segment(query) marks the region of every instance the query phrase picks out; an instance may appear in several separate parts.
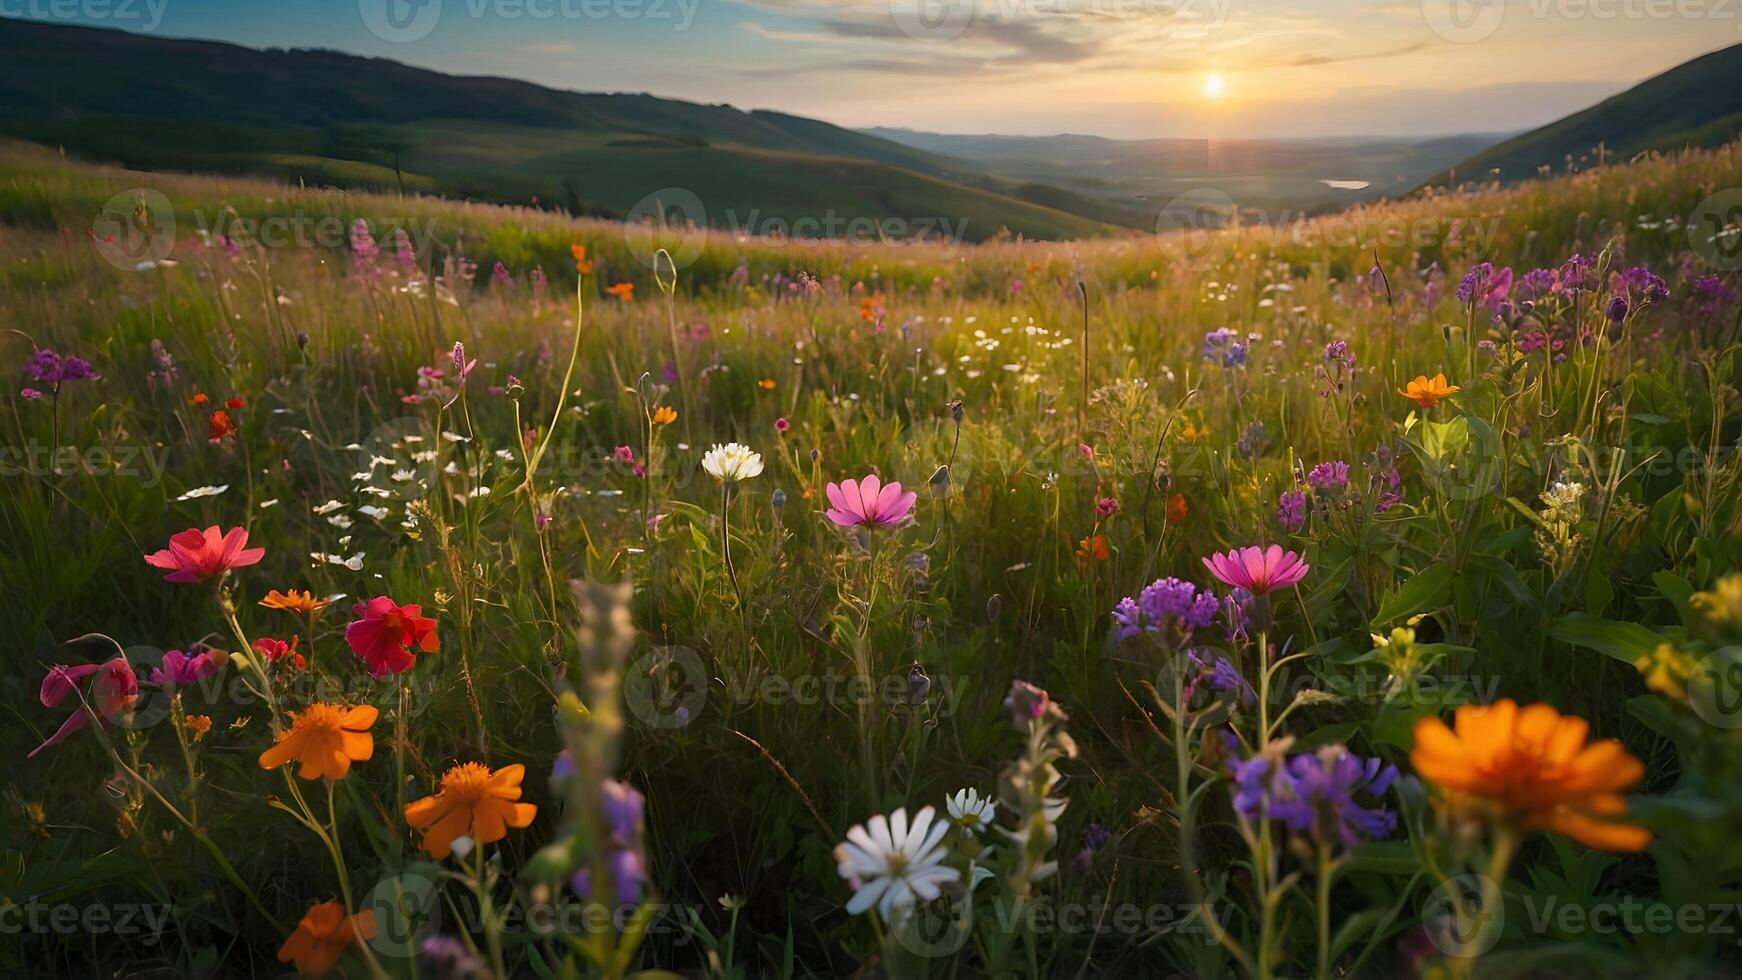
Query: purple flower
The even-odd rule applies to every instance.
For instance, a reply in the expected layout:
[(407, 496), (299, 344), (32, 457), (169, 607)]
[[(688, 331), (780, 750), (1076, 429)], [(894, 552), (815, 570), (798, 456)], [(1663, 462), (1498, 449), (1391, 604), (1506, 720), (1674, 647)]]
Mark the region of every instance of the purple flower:
[(353, 223), (350, 233), (350, 242), (352, 254), (353, 274), (362, 281), (371, 281), (377, 277), (376, 260), (379, 254), (379, 249), (367, 223), (364, 219), (359, 218)]
[(1521, 293), (1527, 293), (1531, 297), (1540, 296), (1549, 292), (1554, 288), (1556, 277), (1555, 270), (1539, 268), (1526, 273), (1521, 282)]
[(152, 670), (149, 679), (150, 683), (167, 688), (189, 686), (217, 674), (221, 668), (209, 652), (202, 652), (190, 657), (181, 651), (171, 650), (164, 654), (161, 666)]
[(1278, 505), (1277, 520), (1282, 529), (1290, 533), (1298, 533), (1303, 526), (1306, 518), (1306, 509), (1307, 499), (1305, 493), (1299, 490), (1291, 490), (1280, 495)]
[[(617, 902), (626, 905), (639, 904), (649, 881), (645, 857), (642, 850), (645, 827), (645, 796), (626, 783), (607, 779), (600, 787), (599, 806), (606, 834), (604, 862), (608, 870)], [(582, 868), (571, 877), (571, 886), (576, 894), (589, 901), (593, 899), (592, 868)]]
[(1339, 496), (1347, 490), (1349, 469), (1348, 464), (1342, 460), (1316, 464), (1307, 474), (1306, 481), (1317, 493), (1333, 496)]
[(1339, 339), (1327, 344), (1322, 353), (1323, 360), (1328, 363), (1335, 363), (1340, 362), (1349, 367), (1354, 367), (1355, 361), (1353, 355), (1349, 353), (1347, 342)]
[(1613, 323), (1619, 323), (1625, 319), (1629, 309), (1627, 298), (1621, 295), (1613, 295), (1606, 308), (1606, 316)]
[(1238, 340), (1239, 334), (1226, 326), (1205, 334), (1203, 341), (1203, 355), (1206, 360), (1219, 363), (1225, 368), (1243, 366), (1246, 362), (1246, 347)]
[(1263, 422), (1255, 420), (1247, 425), (1238, 440), (1236, 447), (1241, 456), (1248, 458), (1256, 457), (1262, 453), (1267, 443), (1267, 435)]
[(1382, 797), (1399, 774), (1396, 768), (1377, 759), (1364, 759), (1352, 754), (1342, 745), (1330, 745), (1314, 753), (1295, 754), (1279, 765), (1277, 757), (1261, 753), (1235, 765), (1233, 801), (1237, 812), (1248, 821), (1274, 819), (1282, 822), (1290, 832), (1347, 849), (1357, 847), (1362, 841), (1387, 837), (1396, 826), (1396, 815), (1380, 805), (1365, 805), (1355, 800), (1358, 793), (1374, 798)]
[(63, 356), (48, 348), (42, 348), (34, 351), (25, 364), (24, 373), (33, 381), (56, 386), (65, 382), (90, 380), (96, 378), (96, 374), (90, 363), (79, 357), (70, 355)]
[(1048, 713), (1051, 707), (1050, 696), (1046, 690), (1030, 683), (1019, 679), (1013, 681), (1009, 692), (1003, 702), (1003, 707), (1011, 716), (1014, 724), (1021, 728), (1031, 721), (1040, 719)]
[(1119, 509), (1119, 503), (1115, 498), (1109, 497), (1104, 497), (1097, 501), (1096, 509), (1097, 517), (1101, 520), (1106, 520), (1113, 516)]
[(504, 286), (511, 285), (513, 281), (513, 276), (503, 262), (499, 260), (495, 262), (492, 273), (493, 283), (498, 286)]
[(465, 980), (478, 974), (485, 969), (483, 962), (469, 952), (460, 940), (443, 935), (430, 935), (422, 944), (419, 955), (420, 971), (423, 976), (438, 980)]
[(1097, 851), (1107, 846), (1111, 840), (1111, 834), (1104, 826), (1096, 822), (1090, 824), (1085, 830), (1082, 837), (1082, 841), (1085, 848), (1091, 851)]
[(1214, 621), (1221, 604), (1209, 590), (1201, 590), (1192, 583), (1171, 577), (1153, 581), (1134, 599), (1126, 597), (1113, 610), (1119, 639), (1127, 639), (1146, 631), (1159, 637), (1164, 631), (1179, 636), (1208, 626)]

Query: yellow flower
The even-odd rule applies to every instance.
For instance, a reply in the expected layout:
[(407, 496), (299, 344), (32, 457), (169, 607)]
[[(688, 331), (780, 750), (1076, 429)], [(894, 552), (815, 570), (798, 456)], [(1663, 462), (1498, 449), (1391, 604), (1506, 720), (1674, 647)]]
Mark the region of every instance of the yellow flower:
[(473, 762), (454, 766), (442, 778), (439, 793), (410, 803), (404, 810), (408, 825), (423, 831), (423, 849), (437, 860), (450, 856), (455, 838), (468, 835), (479, 846), (504, 839), (507, 827), (524, 828), (530, 824), (538, 812), (533, 804), (519, 802), (524, 765), (510, 765), (494, 772), (481, 764)]
[(1439, 373), (1430, 380), (1424, 374), (1407, 383), (1407, 388), (1397, 389), (1399, 394), (1415, 402), (1423, 409), (1430, 409), (1440, 401), (1460, 391), (1460, 387), (1448, 384), (1444, 373)]
[(655, 425), (668, 425), (673, 423), (677, 420), (678, 414), (676, 410), (668, 406), (661, 406), (656, 408), (652, 415), (652, 420)]
[(371, 706), (347, 706), (317, 703), (294, 715), (291, 727), (279, 735), (276, 744), (260, 756), (259, 762), (263, 769), (273, 769), (294, 759), (300, 763), (299, 776), (312, 781), (323, 777), (339, 780), (345, 778), (353, 761), (366, 761), (372, 756), (373, 742), (368, 730), (377, 720), (378, 710)]
[(1423, 718), (1415, 725), (1411, 762), (1418, 773), (1456, 796), (1481, 799), (1496, 807), (1503, 819), (1520, 828), (1556, 831), (1597, 850), (1638, 851), (1649, 845), (1651, 831), (1621, 821), (1627, 806), (1620, 792), (1636, 785), (1644, 775), (1643, 765), (1614, 738), (1587, 744), (1588, 722), (1575, 716), (1564, 716), (1546, 703), (1521, 707), (1506, 698), (1486, 708), (1470, 705), (1460, 706), (1455, 713), (1455, 732), (1436, 717)]

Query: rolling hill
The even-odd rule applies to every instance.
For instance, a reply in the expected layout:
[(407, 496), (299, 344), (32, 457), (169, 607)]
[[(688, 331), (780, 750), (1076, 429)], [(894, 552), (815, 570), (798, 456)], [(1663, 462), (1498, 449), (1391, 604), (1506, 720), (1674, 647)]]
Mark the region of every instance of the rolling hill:
[(1480, 178), (1496, 172), (1504, 182), (1534, 177), (1545, 168), (1551, 171), (1583, 169), (1600, 161), (1619, 162), (1645, 151), (1719, 146), (1742, 133), (1742, 43), (1701, 56), (1653, 77), (1590, 108), (1505, 141), (1467, 158), (1450, 170), (1436, 175), (1429, 183), (1448, 183), (1451, 179)]
[(947, 217), (971, 241), (1005, 230), (1033, 238), (1075, 238), (1107, 233), (1118, 214), (1068, 191), (986, 176), (955, 160), (797, 115), (661, 99), (647, 94), (582, 94), (502, 78), (462, 77), (326, 50), (261, 50), (225, 43), (149, 37), (111, 30), (0, 18), (0, 133), (137, 168), (252, 173), (330, 184), (424, 191), (501, 203), (542, 202), (581, 214), (621, 217), (654, 192), (680, 186), (700, 198), (710, 224), (760, 232), (807, 220), (894, 219), (912, 224)]

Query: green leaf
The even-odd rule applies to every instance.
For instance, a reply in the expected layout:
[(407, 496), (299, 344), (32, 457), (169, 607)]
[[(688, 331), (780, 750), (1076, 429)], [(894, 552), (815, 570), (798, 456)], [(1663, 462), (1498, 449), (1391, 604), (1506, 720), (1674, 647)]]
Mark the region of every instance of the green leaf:
[(1449, 565), (1437, 564), (1415, 574), (1385, 597), (1370, 624), (1371, 629), (1376, 631), (1416, 614), (1442, 605), (1448, 596), (1453, 572)]
[(1563, 617), (1548, 628), (1549, 636), (1568, 644), (1598, 651), (1630, 665), (1656, 648), (1662, 641), (1659, 635), (1639, 624), (1607, 620), (1582, 612), (1573, 612)]

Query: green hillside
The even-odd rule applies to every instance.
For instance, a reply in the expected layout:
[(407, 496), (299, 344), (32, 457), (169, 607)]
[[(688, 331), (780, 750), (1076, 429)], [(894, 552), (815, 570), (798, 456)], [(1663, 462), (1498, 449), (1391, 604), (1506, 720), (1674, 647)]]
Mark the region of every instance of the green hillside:
[(1643, 151), (1712, 147), (1728, 142), (1742, 132), (1742, 43), (1698, 57), (1645, 81), (1590, 108), (1501, 143), (1468, 158), (1450, 171), (1437, 176), (1429, 183), (1445, 183), (1451, 179), (1481, 178), (1497, 170), (1502, 180), (1513, 181), (1536, 176), (1544, 167), (1552, 171), (1587, 168), (1603, 159), (1616, 163)]
[(501, 78), (460, 77), (324, 50), (258, 50), (229, 44), (144, 37), (116, 31), (0, 19), (0, 132), (135, 168), (266, 174), (313, 183), (433, 192), (493, 202), (540, 204), (608, 218), (625, 215), (651, 193), (678, 186), (699, 196), (711, 224), (743, 228), (750, 221), (893, 219), (910, 227), (946, 217), (968, 240), (984, 240), (1002, 229), (1036, 239), (1089, 237), (1111, 230), (1092, 203), (1072, 195), (985, 178), (961, 179), (962, 163), (876, 137), (788, 114), (666, 100), (643, 94), (580, 94)]

